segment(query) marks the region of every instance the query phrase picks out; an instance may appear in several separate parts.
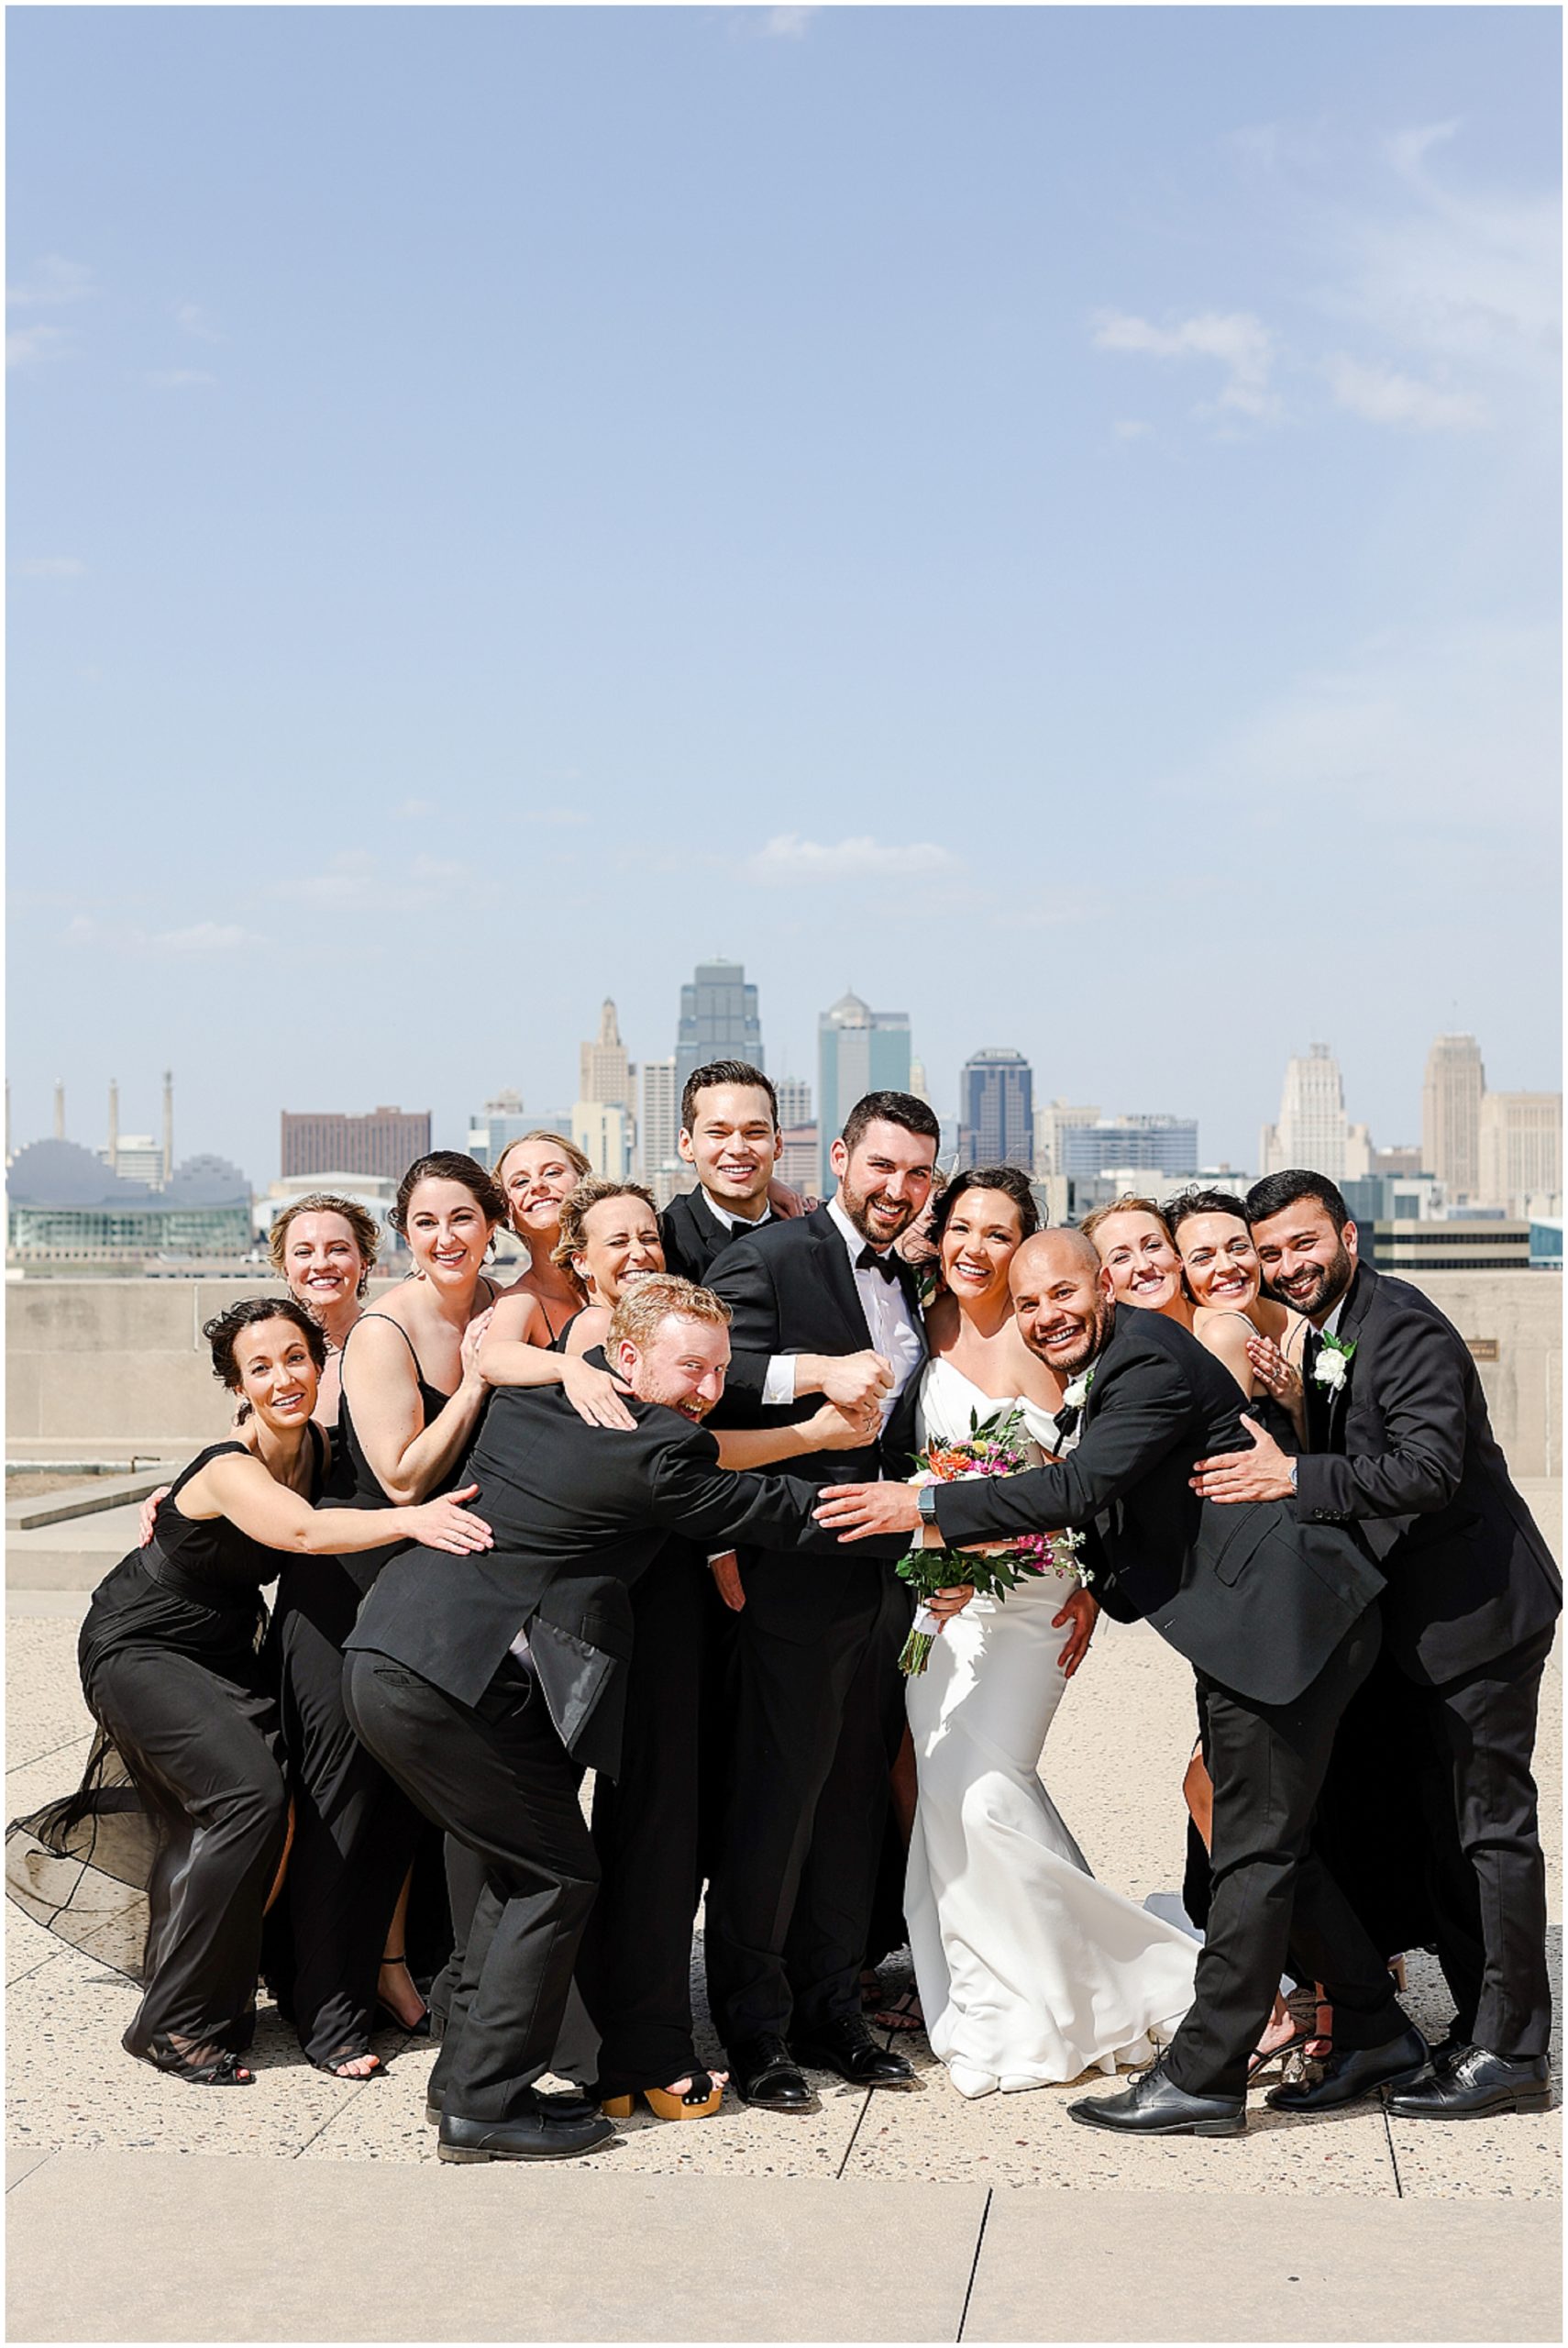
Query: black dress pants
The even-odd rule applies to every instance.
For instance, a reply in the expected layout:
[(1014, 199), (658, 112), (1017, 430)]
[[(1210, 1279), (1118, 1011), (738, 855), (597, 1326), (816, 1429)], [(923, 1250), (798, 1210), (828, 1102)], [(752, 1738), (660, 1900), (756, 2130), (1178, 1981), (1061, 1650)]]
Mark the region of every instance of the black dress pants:
[(534, 2083), (551, 2067), (599, 1869), (578, 1800), (581, 1771), (559, 1740), (532, 1668), (509, 1656), (475, 1709), (462, 1704), (402, 1665), (374, 1653), (353, 1651), (348, 1658), (345, 1700), (356, 1731), (420, 1810), (481, 1859), (485, 1877), (467, 1933), (463, 1962), (428, 2090), (455, 2116), (491, 2121), (521, 2116), (535, 2108)]
[(279, 1918), (289, 2000), (302, 2046), (316, 2064), (341, 2062), (369, 2051), (378, 1970), (397, 1896), (412, 1857), (420, 1821), (412, 1805), (355, 1734), (345, 1708), (343, 1642), (353, 1626), (359, 1593), (336, 1559), (324, 1557), (283, 1569), (269, 1638), (278, 1676), (284, 1741), (295, 1804), (295, 1833)]
[(1548, 2052), (1551, 2007), (1545, 1954), (1547, 1911), (1544, 1861), (1540, 1844), (1537, 1791), (1531, 1770), (1540, 1681), (1555, 1633), (1549, 1631), (1442, 1688), (1412, 1690), (1429, 1744), (1423, 1781), (1434, 1811), (1430, 1839), (1438, 1955), (1457, 2009), (1459, 2035), (1508, 2058), (1531, 2058)]
[(1245, 2092), (1247, 2064), (1267, 2019), (1289, 1949), (1304, 1977), (1320, 1981), (1334, 2009), (1334, 2038), (1340, 2048), (1377, 2046), (1400, 2034), (1409, 2024), (1395, 1997), (1385, 1960), (1311, 1844), (1312, 1824), (1339, 1718), (1376, 1660), (1382, 1619), (1373, 1607), (1353, 1625), (1309, 1686), (1290, 1703), (1266, 1706), (1198, 1674), (1213, 1793), (1210, 1901), (1206, 1937), (1196, 1972), (1194, 2002), (1164, 2058), (1165, 2075), (1190, 2093), (1241, 2097)]
[[(887, 1673), (907, 1611), (900, 1584), (854, 1567), (855, 1581), (835, 1621), (804, 1637), (781, 1634), (776, 1607), (747, 1607), (737, 1619), (731, 1789), (720, 1863), (709, 1887), (705, 1943), (710, 2005), (718, 2033), (729, 2048), (762, 2032), (806, 2032), (861, 2012), (859, 1984), (888, 1800)], [(768, 1559), (766, 1569), (801, 1571), (801, 1561)]]
[(289, 1800), (279, 1757), (276, 1706), (256, 1683), (253, 1658), (237, 1657), (232, 1673), (151, 1644), (126, 1645), (97, 1661), (88, 1691), (92, 1707), (116, 1746), (159, 1829), (159, 1849), (148, 1887), (149, 1918), (142, 2000), (123, 2039), (130, 2052), (199, 2065), (249, 2044), (265, 1905), (283, 1853)]
[(700, 1670), (704, 1632), (706, 1563), (688, 1544), (671, 1544), (631, 1589), (635, 1644), (626, 1677), (626, 1711), (618, 1778), (595, 1776), (591, 1835), (602, 1870), (602, 1885), (583, 1938), (577, 1977), (588, 2011), (602, 2038), (597, 2085), (605, 2097), (668, 2083), (695, 2070), (690, 1998), (692, 1927), (699, 1901), (700, 1764), (711, 1714)]

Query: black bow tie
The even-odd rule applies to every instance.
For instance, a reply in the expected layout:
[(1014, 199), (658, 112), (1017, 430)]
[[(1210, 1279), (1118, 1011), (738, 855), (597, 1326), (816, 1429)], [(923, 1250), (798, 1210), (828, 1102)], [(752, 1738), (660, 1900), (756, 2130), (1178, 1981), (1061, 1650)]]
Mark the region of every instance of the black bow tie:
[(856, 1260), (856, 1270), (873, 1270), (889, 1284), (896, 1284), (899, 1277), (897, 1260), (890, 1249), (884, 1255), (878, 1252), (867, 1242)]

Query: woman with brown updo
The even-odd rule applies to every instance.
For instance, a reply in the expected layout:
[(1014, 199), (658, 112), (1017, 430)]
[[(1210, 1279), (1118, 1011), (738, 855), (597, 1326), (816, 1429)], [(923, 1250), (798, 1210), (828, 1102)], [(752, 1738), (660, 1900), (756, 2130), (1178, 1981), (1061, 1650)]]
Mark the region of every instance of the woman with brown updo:
[[(570, 1274), (554, 1260), (562, 1205), (578, 1183), (591, 1172), (590, 1159), (564, 1135), (541, 1128), (510, 1144), (498, 1160), (493, 1174), (506, 1202), (510, 1227), (528, 1250), (528, 1267), (501, 1299), (527, 1298), (538, 1308), (538, 1323), (547, 1334), (541, 1342), (552, 1344), (581, 1306), (581, 1293)], [(521, 1325), (513, 1328), (508, 1316), (507, 1335), (522, 1335)]]

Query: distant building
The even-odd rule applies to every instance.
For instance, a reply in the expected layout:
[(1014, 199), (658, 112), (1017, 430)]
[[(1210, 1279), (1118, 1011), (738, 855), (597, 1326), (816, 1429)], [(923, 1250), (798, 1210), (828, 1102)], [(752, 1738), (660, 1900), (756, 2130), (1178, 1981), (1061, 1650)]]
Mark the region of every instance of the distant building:
[(819, 1162), (821, 1194), (827, 1197), (836, 1186), (828, 1154), (856, 1101), (871, 1091), (911, 1091), (911, 1058), (909, 1018), (906, 1013), (878, 1013), (854, 993), (848, 992), (819, 1018)]
[(591, 1172), (622, 1181), (629, 1178), (632, 1149), (631, 1122), (626, 1109), (619, 1104), (579, 1102), (573, 1107), (570, 1137), (577, 1147), (589, 1158)]
[(781, 1149), (777, 1169), (778, 1180), (804, 1195), (822, 1195), (821, 1181), (822, 1157), (819, 1129), (814, 1121), (784, 1125), (781, 1130)]
[(580, 1099), (585, 1102), (614, 1105), (629, 1111), (633, 1103), (628, 1058), (620, 1037), (615, 1003), (607, 998), (602, 1004), (599, 1030), (594, 1039), (580, 1045)]
[(281, 1113), (282, 1173), (285, 1179), (294, 1175), (311, 1175), (329, 1169), (400, 1179), (410, 1164), (431, 1150), (431, 1113), (403, 1113), (400, 1108), (381, 1106), (363, 1116), (331, 1113)]
[(1422, 1098), (1422, 1153), (1425, 1168), (1442, 1183), (1451, 1200), (1457, 1202), (1477, 1199), (1481, 1191), (1480, 1123), (1485, 1075), (1480, 1046), (1472, 1035), (1444, 1035), (1435, 1039), (1427, 1060)]
[(1419, 1145), (1411, 1144), (1374, 1150), (1370, 1172), (1375, 1176), (1414, 1176), (1427, 1172)]
[(317, 1191), (343, 1197), (361, 1205), (377, 1222), (382, 1234), (380, 1261), (381, 1265), (404, 1244), (391, 1229), (389, 1219), (400, 1184), (391, 1178), (369, 1177), (328, 1170), (310, 1176), (283, 1179), (270, 1185), (266, 1197), (257, 1202), (254, 1213), (255, 1227), (265, 1235), (278, 1217), (291, 1202)]
[(1533, 1196), (1560, 1196), (1562, 1189), (1562, 1099), (1558, 1092), (1483, 1092), (1480, 1102), (1478, 1127), (1478, 1200), (1518, 1214)]
[(1051, 1168), (1075, 1179), (1100, 1175), (1113, 1169), (1191, 1177), (1198, 1165), (1198, 1121), (1159, 1113), (1098, 1119), (1094, 1124), (1063, 1125), (1056, 1141), (1061, 1164)]
[(167, 1187), (160, 1190), (113, 1174), (95, 1154), (69, 1142), (53, 1139), (32, 1144), (17, 1154), (7, 1173), (9, 1256), (17, 1262), (117, 1261), (247, 1257), (254, 1246), (249, 1182), (235, 1166), (215, 1156), (196, 1156), (175, 1168)]
[(791, 1128), (813, 1123), (812, 1089), (809, 1080), (801, 1078), (784, 1077), (775, 1080), (778, 1108), (778, 1121), (781, 1127)]
[[(1338, 1183), (1347, 1173), (1348, 1123), (1345, 1115), (1342, 1082), (1338, 1064), (1326, 1044), (1313, 1043), (1307, 1057), (1294, 1056), (1288, 1059), (1277, 1125), (1264, 1127), (1259, 1152), (1263, 1174), (1294, 1168), (1312, 1169)], [(1356, 1152), (1364, 1172), (1368, 1153), (1363, 1134)]]
[(505, 1088), (469, 1118), (466, 1148), (480, 1166), (493, 1169), (512, 1142), (521, 1138), (532, 1129), (532, 1121), (525, 1114), (523, 1098), (517, 1091)]
[(959, 1081), (959, 1155), (972, 1165), (1015, 1164), (1029, 1171), (1033, 1157), (1032, 1070), (1025, 1057), (1011, 1047), (985, 1047), (976, 1051), (963, 1068)]
[(1392, 1175), (1374, 1173), (1368, 1176), (1346, 1179), (1339, 1185), (1352, 1218), (1362, 1227), (1381, 1222), (1440, 1221), (1446, 1211), (1442, 1187), (1428, 1175)]
[(676, 1083), (676, 1061), (673, 1055), (661, 1059), (645, 1061), (640, 1068), (640, 1110), (638, 1130), (638, 1163), (642, 1180), (652, 1190), (660, 1207), (695, 1180), (695, 1172), (679, 1157), (679, 1102)]
[(162, 1143), (150, 1135), (121, 1135), (98, 1154), (103, 1164), (121, 1178), (156, 1189), (162, 1188), (164, 1177)]
[(1563, 1219), (1559, 1215), (1531, 1217), (1529, 1224), (1529, 1261), (1531, 1268), (1562, 1270), (1563, 1259), (1562, 1243)]
[(676, 1058), (677, 1098), (697, 1067), (717, 1059), (736, 1059), (766, 1070), (756, 985), (745, 982), (744, 964), (721, 958), (697, 965), (692, 981), (681, 986)]
[(1043, 1178), (1066, 1172), (1063, 1157), (1063, 1134), (1072, 1127), (1096, 1124), (1102, 1115), (1099, 1105), (1072, 1104), (1058, 1097), (1036, 1109), (1033, 1116), (1034, 1171)]
[(930, 1096), (926, 1068), (922, 1058), (911, 1057), (909, 1090), (913, 1096), (925, 1102), (930, 1105)]
[[(1451, 1217), (1436, 1222), (1385, 1221), (1371, 1225), (1370, 1254), (1375, 1270), (1405, 1274), (1418, 1280), (1433, 1271), (1471, 1271), (1529, 1268), (1531, 1259), (1531, 1225), (1526, 1221), (1482, 1215), (1472, 1217)], [(1360, 1235), (1363, 1249), (1368, 1246), (1368, 1234)]]

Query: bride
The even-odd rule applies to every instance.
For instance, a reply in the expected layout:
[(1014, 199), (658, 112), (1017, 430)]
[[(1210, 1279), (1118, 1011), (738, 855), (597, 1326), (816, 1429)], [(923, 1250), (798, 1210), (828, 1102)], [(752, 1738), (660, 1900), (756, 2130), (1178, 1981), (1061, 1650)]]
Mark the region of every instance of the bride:
[[(918, 1768), (918, 1802), (910, 1848), (905, 1905), (917, 1980), (931, 2043), (960, 2092), (970, 2097), (1072, 2080), (1087, 2069), (1147, 2061), (1191, 2003), (1196, 1944), (1096, 1879), (1036, 1773), (1043, 1744), (1066, 1686), (1087, 1651), (1098, 1609), (1091, 1596), (1050, 1569), (996, 1604), (977, 1597), (935, 1639), (925, 1673), (908, 1681), (908, 1709)], [(974, 1425), (1019, 1406), (1029, 1435), (1050, 1456), (1073, 1440), (1057, 1434), (1063, 1390), (1018, 1335), (1009, 1290), (1009, 1264), (1039, 1221), (1025, 1173), (1006, 1165), (955, 1176), (932, 1219), (942, 1284), (926, 1319), (930, 1355), (920, 1390), (920, 1442), (967, 1440)]]

